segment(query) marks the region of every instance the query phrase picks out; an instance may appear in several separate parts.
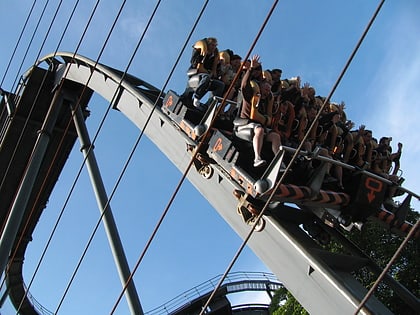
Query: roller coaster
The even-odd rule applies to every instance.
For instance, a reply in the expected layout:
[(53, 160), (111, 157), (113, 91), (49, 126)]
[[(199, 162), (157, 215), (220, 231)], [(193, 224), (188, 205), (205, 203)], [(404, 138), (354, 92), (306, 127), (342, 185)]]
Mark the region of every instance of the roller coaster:
[[(256, 314), (268, 314), (268, 305), (260, 303), (258, 304), (232, 305), (228, 298), (230, 294), (247, 291), (262, 292), (266, 292), (269, 297), (272, 298), (276, 290), (282, 288), (282, 285), (273, 274), (253, 272), (232, 272), (225, 280), (222, 285), (217, 291), (216, 297), (209, 308), (215, 314), (235, 314), (243, 312), (251, 313), (250, 310), (254, 310)], [(215, 284), (219, 282), (221, 276), (216, 276), (209, 280), (180, 294), (174, 298), (158, 307), (144, 313), (147, 315), (170, 314), (174, 315), (181, 314), (192, 314), (199, 313), (203, 305), (215, 288)]]
[[(249, 142), (234, 136), (235, 121), (220, 118), (216, 115), (223, 99), (214, 98), (206, 113), (194, 109), (186, 96), (171, 90), (164, 92), (136, 77), (72, 53), (60, 52), (43, 58), (25, 74), (15, 92), (5, 92), (1, 101), (0, 173), (5, 175), (0, 190), (2, 198), (0, 211), (2, 226), (2, 245), (11, 243), (10, 253), (5, 274), (9, 297), (21, 314), (38, 314), (26, 291), (22, 273), (25, 251), (56, 182), (78, 136), (76, 124), (66, 125), (72, 118), (75, 111), (80, 111), (78, 124), (89, 118), (87, 106), (93, 93), (97, 93), (109, 101), (113, 109), (120, 112), (140, 129), (147, 123), (144, 133), (182, 173), (191, 161), (185, 158), (186, 151), (193, 160), (193, 170), (187, 173), (187, 178), (218, 212), (241, 238), (246, 238), (252, 224), (257, 232), (250, 238), (248, 245), (306, 309), (312, 314), (349, 314), (354, 312), (368, 290), (353, 275), (353, 271), (366, 267), (377, 275), (382, 270), (366, 255), (346, 238), (342, 232), (359, 228), (368, 221), (376, 221), (396, 234), (405, 235), (414, 228), (406, 219), (412, 198), (420, 198), (417, 194), (400, 186), (397, 191), (404, 197), (398, 208), (386, 209), (383, 205), (385, 192), (393, 183), (368, 171), (321, 156), (316, 152), (298, 152), (293, 148), (283, 146), (275, 157), (264, 149), (269, 165), (263, 169), (252, 168)], [(337, 192), (323, 182), (327, 163), (341, 165), (345, 171), (345, 189)], [(388, 274), (383, 281), (414, 311), (420, 310), (419, 299)], [(363, 306), (360, 314), (393, 314), (373, 295)], [(333, 253), (323, 249), (332, 237), (349, 249), (352, 255)], [(267, 208), (262, 218), (257, 219), (263, 208)], [(32, 156), (36, 148), (40, 148), (36, 159)], [(16, 226), (16, 232), (11, 234), (9, 226)], [(417, 239), (420, 231), (415, 229), (414, 234)], [(288, 164), (286, 170), (281, 168), (282, 163)], [(310, 169), (309, 164), (317, 166)]]

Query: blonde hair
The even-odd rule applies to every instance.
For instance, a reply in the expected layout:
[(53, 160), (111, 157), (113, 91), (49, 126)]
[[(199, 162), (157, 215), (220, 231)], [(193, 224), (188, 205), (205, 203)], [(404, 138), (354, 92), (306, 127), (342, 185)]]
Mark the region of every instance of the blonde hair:
[(219, 51), (219, 56), (220, 60), (222, 60), (226, 63), (224, 64), (229, 64), (230, 62), (230, 57), (229, 53), (225, 51), (221, 51), (220, 53)]
[(272, 75), (271, 74), (268, 70), (264, 70), (262, 74), (264, 79), (269, 83), (271, 84), (273, 83), (272, 79)]

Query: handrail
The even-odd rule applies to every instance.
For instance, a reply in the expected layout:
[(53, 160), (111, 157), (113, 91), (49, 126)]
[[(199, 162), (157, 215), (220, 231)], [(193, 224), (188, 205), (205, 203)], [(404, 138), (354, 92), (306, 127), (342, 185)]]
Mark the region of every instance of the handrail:
[[(218, 275), (182, 293), (165, 303), (144, 313), (148, 315), (169, 314), (190, 302), (202, 296), (207, 294), (213, 290), (217, 284), (221, 276), (222, 275)], [(272, 273), (254, 272), (233, 272), (227, 276), (221, 289), (233, 284), (253, 282), (265, 283), (275, 285), (276, 288), (282, 285)], [(253, 288), (247, 287), (249, 288), (238, 290), (228, 290), (228, 293), (232, 293), (251, 290)], [(271, 290), (268, 285), (265, 290)]]
[[(301, 151), (300, 150), (300, 154), (309, 158), (317, 159), (323, 161), (351, 170), (356, 171), (374, 178), (383, 182), (389, 185), (396, 185), (393, 182), (381, 176), (353, 165), (347, 164), (338, 160), (333, 159), (326, 156), (316, 155), (312, 156), (311, 152)], [(398, 186), (398, 190), (399, 189), (415, 197), (420, 200), (420, 195), (417, 194), (401, 186)], [(289, 147), (285, 146), (281, 146), (280, 150), (284, 150), (290, 153), (295, 153), (296, 149)]]

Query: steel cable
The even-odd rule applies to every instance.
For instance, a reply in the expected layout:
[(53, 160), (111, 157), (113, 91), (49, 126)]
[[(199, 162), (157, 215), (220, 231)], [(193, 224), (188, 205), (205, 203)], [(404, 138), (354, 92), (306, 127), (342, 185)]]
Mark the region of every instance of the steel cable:
[[(129, 279), (118, 297), (116, 302), (111, 310), (110, 314), (114, 313), (118, 305), (121, 300), (124, 293), (127, 288), (128, 284), (132, 279), (139, 266), (158, 231), (162, 223), (168, 212), (170, 207), (186, 176), (194, 160), (195, 154), (190, 161), (186, 171), (183, 175), (176, 188), (168, 203), (163, 211), (150, 236), (147, 242), (134, 267)], [(166, 87), (189, 41), (208, 4), (209, 0), (206, 0), (203, 5), (195, 22), (188, 36), (168, 77), (161, 90), (160, 96), (162, 92)], [(149, 121), (150, 121), (151, 115), (149, 115), (144, 127), (141, 132), (134, 146), (136, 146), (140, 140)], [(153, 112), (157, 105), (158, 99), (154, 105), (152, 111)]]
[(420, 220), (418, 220), (411, 230), (409, 232), (400, 245), (385, 267), (372, 286), (366, 294), (358, 306), (354, 314), (355, 315), (359, 314), (359, 313), (368, 300), (373, 294), (376, 289), (379, 285), (382, 280), (386, 275), (387, 271), (388, 272), (392, 265), (396, 260), (410, 239), (410, 238), (414, 236), (415, 232), (419, 229), (420, 225)]
[[(14, 158), (17, 153), (18, 147), (21, 142), (23, 138), (24, 133), (29, 122), (29, 118), (34, 109), (34, 107), (39, 96), (41, 89), (40, 87), (35, 97), (24, 124), (19, 136), (17, 143), (15, 145), (14, 150), (12, 154), (5, 172), (1, 181), (0, 188), (5, 184), (6, 174), (10, 171)], [(54, 15), (53, 19), (50, 24), (50, 26), (44, 38), (43, 44), (45, 43), (46, 38), (48, 38), (51, 28), (52, 24), (53, 24), (59, 10), (61, 6), (61, 1)], [(1, 233), (4, 230), (7, 220), (4, 220), (3, 224), (1, 228)], [(16, 250), (22, 239), (23, 235), (22, 234), (16, 246)], [(8, 212), (5, 216), (8, 217), (12, 208), (9, 208)], [(10, 261), (14, 258), (15, 253), (12, 253)], [(42, 83), (46, 80), (46, 75), (42, 78)], [(0, 288), (3, 286), (5, 278), (2, 282)], [(22, 182), (23, 178), (22, 177), (19, 186)], [(24, 172), (25, 173), (29, 163), (28, 164)], [(41, 51), (43, 45), (42, 44), (40, 50)], [(6, 270), (6, 274), (8, 270), (8, 266)], [(41, 21), (38, 21), (38, 25), (39, 23)], [(29, 161), (32, 159), (30, 157)], [(13, 197), (16, 198), (16, 195)], [(26, 230), (26, 225), (25, 228)]]
[[(167, 213), (190, 169), (196, 156), (197, 152), (199, 152), (199, 148), (201, 148), (202, 142), (200, 142), (188, 166), (176, 188), (155, 228), (140, 257), (131, 276), (130, 280), (136, 271), (139, 265), (151, 244), (159, 228)], [(307, 132), (292, 158), (283, 175), (280, 179), (266, 203), (263, 208), (251, 230), (247, 237), (244, 241), (242, 245), (239, 249), (234, 259), (228, 268), (227, 271), (220, 281), (220, 286), (232, 267), (255, 230), (255, 227), (257, 223), (262, 217), (277, 188), (278, 188), (290, 167), (290, 166), (298, 155), (302, 147), (303, 142), (308, 138), (309, 132)], [(365, 31), (356, 48), (347, 62), (346, 65), (342, 71), (334, 86), (322, 105), (314, 121), (319, 118), (321, 112), (331, 98), (336, 89), (340, 82), (363, 40), (367, 32), (374, 20), (381, 7), (385, 0), (383, 0), (377, 10), (375, 16), (371, 21), (368, 27)], [(110, 198), (107, 203), (109, 203), (118, 186), (121, 179), (136, 148), (152, 115), (157, 103), (155, 103), (151, 113), (146, 121), (145, 125), (136, 141), (130, 154), (126, 162), (113, 190)], [(133, 59), (141, 41), (140, 40), (131, 59), (128, 64), (127, 68), (124, 73), (121, 79), (120, 84), (123, 80)], [(162, 89), (159, 95), (158, 99), (159, 99), (167, 84), (174, 70), (176, 65), (180, 58), (181, 54), (180, 54), (176, 63)], [(111, 314), (114, 312), (127, 286), (125, 286), (112, 311)], [(92, 237), (92, 239), (100, 223), (103, 213), (102, 213), (100, 218), (94, 230)], [(90, 239), (86, 247), (81, 259), (82, 260), (89, 246), (91, 239)], [(245, 59), (246, 60), (249, 56), (252, 50), (255, 45), (256, 41), (255, 41)], [(206, 304), (206, 308), (208, 304), (214, 296), (212, 294)], [(218, 110), (219, 112), (226, 100), (224, 99), (221, 105)], [(231, 85), (230, 90), (237, 78), (238, 72), (234, 80)], [(98, 131), (95, 136), (95, 140), (101, 128), (99, 127)], [(63, 299), (66, 294), (69, 287), (68, 287), (64, 294)], [(312, 128), (314, 123), (313, 122), (308, 130)], [(108, 112), (110, 109), (109, 107), (105, 116), (106, 117)], [(61, 305), (61, 301), (57, 310), (57, 312)], [(77, 265), (76, 272), (80, 265)], [(107, 41), (106, 39), (104, 46), (106, 45)], [(75, 275), (72, 278), (70, 283), (71, 283)], [(266, 19), (264, 26), (268, 20)], [(201, 139), (205, 139), (204, 135)], [(100, 126), (102, 126), (103, 119)], [(204, 7), (207, 5), (207, 1)], [(275, 1), (276, 4), (279, 1)], [(196, 23), (199, 21), (197, 19)], [(184, 47), (185, 50), (186, 43)], [(204, 9), (201, 11), (204, 12)], [(80, 171), (77, 177), (78, 178)], [(76, 184), (76, 181), (73, 183)], [(190, 38), (192, 34), (191, 32)]]
[[(6, 177), (12, 166), (13, 160), (17, 153), (18, 148), (23, 138), (25, 132), (29, 123), (30, 118), (32, 114), (36, 103), (39, 97), (42, 87), (42, 86), (45, 81), (47, 76), (47, 72), (43, 77), (41, 82), (42, 82), (40, 87), (37, 92), (35, 97), (32, 103), (32, 105), (26, 118), (13, 152), (9, 160), (8, 165), (3, 175), (0, 185), (0, 190), (5, 183)], [(61, 8), (62, 0), (59, 3), (51, 21), (48, 29), (45, 35), (42, 43), (40, 47), (36, 58), (34, 64), (35, 64), (39, 57), (43, 47), (50, 33), (53, 24), (58, 13), (60, 8)], [(70, 21), (68, 18), (68, 22), (66, 26), (65, 30), (62, 35), (57, 46), (57, 50), (63, 38)], [(6, 220), (5, 220), (0, 230), (3, 231)], [(24, 61), (23, 59), (21, 66), (22, 67)], [(44, 13), (46, 7), (44, 7), (43, 13)], [(39, 19), (38, 24), (39, 26), (40, 21)], [(44, 16), (42, 14), (40, 18)], [(8, 212), (7, 216), (10, 214)], [(14, 102), (14, 98), (12, 101)], [(29, 51), (29, 45), (28, 48)], [(19, 74), (16, 75), (19, 76)]]
[[(88, 245), (86, 245), (82, 255), (79, 260), (73, 272), (61, 298), (56, 309), (55, 313), (59, 313), (58, 312), (67, 294), (80, 267), (88, 248)], [(95, 62), (94, 69), (99, 62), (99, 61), (103, 53), (113, 31), (119, 18), (126, 3), (126, 0), (124, 0), (121, 5), (118, 11), (114, 20), (101, 49)], [(81, 95), (83, 95), (88, 85), (93, 74), (92, 71), (85, 85)], [(79, 101), (75, 106), (75, 113), (80, 104)], [(72, 123), (70, 119), (69, 124)], [(82, 98), (80, 96), (79, 100)], [(84, 163), (86, 159), (82, 162)]]
[[(29, 50), (31, 46), (36, 33), (40, 23), (44, 15), (46, 8), (48, 4), (49, 0), (47, 0), (47, 1), (43, 8), (41, 15), (39, 16), (37, 24), (34, 31), (33, 32), (29, 43), (27, 47), (23, 58), (21, 62), (13, 83), (11, 89), (9, 90), (13, 90), (17, 80), (18, 80), (19, 74), (22, 68)], [(6, 175), (10, 168), (12, 163), (12, 159), (10, 159), (5, 173), (3, 175), (0, 185), (0, 189), (2, 188), (5, 183), (5, 179)], [(25, 22), (25, 23), (24, 27), (23, 27), (18, 41), (19, 42), (22, 37), (27, 24), (34, 7), (36, 1), (35, 1)], [(20, 136), (18, 142), (20, 141), (23, 134), (23, 130), (26, 128), (27, 122), (26, 120)], [(0, 232), (2, 233), (6, 220), (5, 220), (1, 228)], [(15, 150), (12, 155), (13, 157), (16, 153), (16, 147)], [(15, 47), (15, 52), (18, 46), (18, 43), (17, 43)], [(3, 81), (6, 75), (6, 73), (5, 72), (3, 79)], [(14, 102), (14, 98), (10, 101)], [(10, 60), (9, 65), (11, 61), (12, 60)]]
[(10, 66), (12, 62), (15, 57), (15, 54), (19, 45), (23, 35), (25, 31), (29, 20), (31, 16), (37, 0), (34, 0), (23, 26), (20, 34), (13, 50), (12, 54), (6, 67), (5, 73), (4, 74), (0, 83), (0, 87), (2, 86), (6, 77)]
[[(31, 218), (35, 209), (35, 205), (39, 199), (42, 189), (46, 184), (48, 176), (47, 175), (44, 180), (42, 184), (39, 192), (35, 200), (34, 205), (28, 217), (18, 242), (15, 247), (15, 251), (11, 257), (9, 261), (13, 261), (19, 246), (24, 236)], [(42, 255), (37, 264), (30, 281), (28, 285), (25, 286), (25, 293), (23, 297), (17, 310), (18, 312), (21, 307), (27, 294), (28, 294), (33, 282), (38, 271), (49, 244), (50, 240), (49, 240), (44, 248)], [(81, 0), (76, 0), (72, 10), (65, 26), (61, 36), (58, 42), (55, 50), (53, 56), (55, 56), (57, 52), (67, 31), (71, 21), (80, 1)], [(54, 160), (55, 161), (59, 151), (58, 149), (50, 166), (55, 165)], [(42, 81), (40, 88), (41, 89), (44, 81), (46, 77), (46, 74)], [(47, 172), (48, 175), (51, 172), (52, 168), (51, 166)], [(63, 87), (60, 83), (59, 90)], [(65, 137), (66, 131), (63, 135), (63, 139)], [(53, 229), (54, 230), (57, 225), (57, 223)]]
[(302, 148), (304, 143), (309, 136), (310, 131), (319, 117), (327, 103), (330, 99), (338, 86), (345, 73), (369, 30), (380, 10), (385, 0), (382, 0), (377, 8), (359, 40), (336, 81), (328, 96), (325, 100), (303, 138), (282, 175), (270, 194), (261, 211), (257, 217), (251, 229), (238, 249), (225, 271), (218, 284), (215, 288), (203, 307), (200, 313), (202, 315), (213, 298), (242, 252), (253, 234), (258, 223), (262, 218), (268, 206), (276, 192), (282, 183), (286, 175)]
[[(100, 0), (98, 0), (86, 26), (83, 33), (77, 46), (76, 51), (73, 56), (73, 59), (76, 54), (77, 54), (77, 50), (79, 49), (80, 45), (85, 34), (96, 10)], [(63, 140), (65, 135), (70, 125), (72, 120), (70, 118), (68, 125), (64, 134), (61, 143)], [(54, 163), (51, 163), (51, 166), (47, 173), (48, 174), (49, 174)], [(54, 160), (55, 160), (59, 150), (58, 150), (55, 155), (53, 159)], [(45, 179), (42, 185), (43, 187), (47, 181)], [(49, 239), (48, 244), (51, 240), (52, 238), (52, 234)], [(46, 249), (46, 247), (42, 256), (42, 258), (45, 253)], [(40, 263), (39, 263), (37, 267), (37, 271), (38, 270)], [(60, 90), (62, 86), (60, 85), (61, 86), (57, 89)], [(39, 198), (39, 194), (38, 193), (37, 199)], [(32, 213), (34, 209), (32, 209), (31, 213), (32, 215)], [(61, 146), (60, 142), (59, 148)], [(26, 224), (26, 226), (28, 222), (27, 220)], [(57, 227), (58, 223), (58, 221), (56, 225)], [(63, 35), (61, 38), (63, 38), (64, 34)], [(78, 0), (77, 3), (79, 2)]]
[[(49, 239), (48, 243), (45, 249), (44, 250), (44, 254), (41, 256), (43, 257), (48, 246), (48, 245), (52, 239), (54, 232), (59, 220), (58, 220), (52, 234)], [(121, 85), (121, 83), (124, 79), (125, 75), (126, 75), (127, 71), (125, 71), (119, 85)], [(142, 38), (139, 42), (136, 48), (136, 52), (144, 36), (144, 33), (142, 37)], [(106, 113), (105, 116), (102, 120), (101, 126), (102, 125), (107, 115)], [(83, 164), (82, 166), (77, 177), (78, 178), (80, 174), (83, 167)], [(70, 190), (72, 191), (77, 180), (78, 179), (76, 179), (73, 184), (73, 188)], [(131, 63), (135, 55), (135, 53), (134, 53), (130, 61), (130, 63)], [(111, 107), (112, 102), (112, 100), (111, 103), (108, 109), (107, 114)], [(61, 218), (63, 211), (65, 207), (64, 207), (59, 217), (60, 218)], [(95, 137), (98, 135), (101, 128), (100, 127)], [(40, 261), (37, 268), (37, 270), (40, 265)], [(88, 246), (85, 249), (85, 253), (86, 251)], [(96, 226), (95, 231), (97, 228)], [(66, 131), (68, 129), (67, 127)], [(150, 25), (150, 20), (149, 23)], [(84, 164), (85, 160), (83, 163)], [(94, 232), (93, 235), (95, 234)], [(52, 164), (54, 164), (53, 162)], [(155, 10), (156, 12), (156, 9)], [(128, 70), (128, 67), (127, 68)], [(115, 98), (115, 95), (114, 96)], [(44, 183), (45, 185), (45, 182)], [(99, 221), (100, 223), (100, 220)], [(41, 259), (42, 261), (42, 258)]]
[(30, 48), (35, 37), (37, 31), (40, 25), (42, 19), (48, 6), (49, 2), (49, 0), (47, 0), (42, 10), (41, 14), (38, 19), (38, 21), (35, 28), (33, 32), (30, 40), (27, 47), (20, 65), (16, 73), (15, 79), (12, 85), (11, 91), (12, 90), (13, 90), (17, 81), (18, 81), (20, 71), (21, 71), (27, 56)]

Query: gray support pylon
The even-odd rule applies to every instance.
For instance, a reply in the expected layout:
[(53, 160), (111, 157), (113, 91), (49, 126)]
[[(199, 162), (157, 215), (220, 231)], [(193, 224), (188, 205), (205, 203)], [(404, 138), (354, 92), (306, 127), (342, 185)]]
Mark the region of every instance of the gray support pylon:
[(11, 250), (16, 239), (18, 231), (22, 221), (33, 187), (50, 140), (50, 136), (52, 133), (63, 101), (63, 97), (60, 91), (56, 91), (46, 117), (41, 128), (38, 132), (38, 136), (33, 150), (15, 199), (14, 201), (2, 235), (0, 241), (0, 272), (3, 273), (6, 268)]
[(86, 160), (87, 167), (100, 211), (110, 245), (119, 274), (123, 287), (127, 286), (125, 293), (132, 315), (143, 315), (143, 311), (140, 302), (134, 283), (130, 276), (131, 273), (129, 267), (113, 216), (105, 189), (94, 153), (86, 126), (82, 111), (79, 105), (74, 112), (74, 121), (81, 146), (81, 149)]

